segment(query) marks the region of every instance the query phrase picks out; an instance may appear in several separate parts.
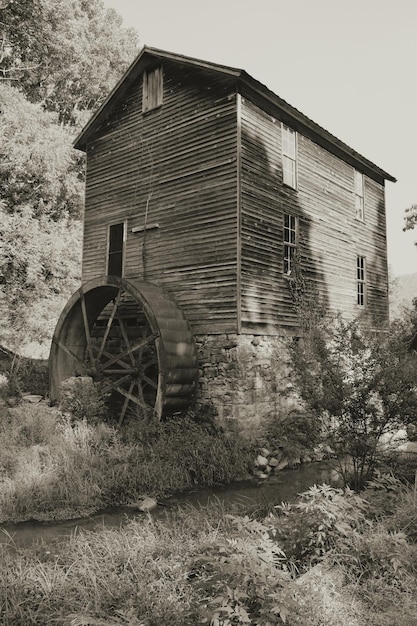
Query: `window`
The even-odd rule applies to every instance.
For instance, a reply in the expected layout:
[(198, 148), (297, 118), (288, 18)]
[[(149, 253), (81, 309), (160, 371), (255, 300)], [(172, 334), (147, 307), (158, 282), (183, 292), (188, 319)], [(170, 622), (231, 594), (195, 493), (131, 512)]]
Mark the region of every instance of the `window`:
[(295, 189), (297, 186), (297, 159), (296, 132), (282, 123), (282, 147), (283, 169), (283, 183)]
[(357, 256), (357, 302), (358, 306), (365, 307), (366, 303), (366, 261), (365, 257), (361, 256)]
[(143, 87), (142, 108), (142, 112), (150, 111), (162, 105), (163, 99), (163, 76), (162, 67), (160, 67), (149, 71), (145, 71), (143, 75)]
[(108, 258), (107, 271), (108, 275), (123, 276), (123, 270), (124, 243), (125, 239), (125, 223), (117, 223), (119, 224), (110, 225), (108, 233)]
[(364, 183), (363, 174), (355, 169), (354, 176), (355, 206), (355, 216), (357, 220), (364, 221)]
[(295, 255), (297, 247), (298, 231), (298, 218), (289, 214), (284, 214), (284, 218), (283, 241), (284, 245), (283, 252), (283, 271), (285, 276), (291, 276), (293, 269), (295, 259)]

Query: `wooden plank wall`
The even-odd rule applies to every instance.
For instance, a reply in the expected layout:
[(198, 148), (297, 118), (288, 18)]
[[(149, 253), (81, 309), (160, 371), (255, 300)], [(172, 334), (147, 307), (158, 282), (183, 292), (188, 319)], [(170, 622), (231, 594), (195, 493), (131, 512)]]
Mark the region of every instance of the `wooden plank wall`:
[[(236, 218), (237, 178), (236, 146), (237, 136), (236, 105), (236, 89), (232, 80), (166, 62), (163, 67), (164, 77), (163, 106), (142, 115), (142, 82), (140, 78), (128, 93), (123, 103), (99, 131), (87, 150), (87, 169), (83, 272), (83, 281), (105, 273), (107, 249), (106, 241), (108, 224), (128, 220), (124, 276), (156, 283), (167, 288), (182, 307), (195, 332), (236, 332), (237, 223)], [(158, 228), (143, 232), (132, 233), (132, 228), (143, 227), (146, 213), (148, 224), (159, 224)], [(143, 253), (145, 239), (145, 266)]]
[[(361, 314), (373, 325), (387, 320), (388, 314), (384, 192), (384, 185), (365, 176), (365, 223), (355, 220), (354, 168), (305, 137), (298, 133), (298, 189), (294, 190), (282, 184), (281, 122), (247, 100), (242, 99), (242, 230), (241, 234), (242, 244), (242, 332), (292, 333), (297, 323), (287, 280), (283, 275), (283, 214), (287, 212), (298, 216), (300, 225), (300, 247), (304, 272), (313, 281), (329, 312), (339, 310), (351, 317)], [(356, 255), (365, 256), (367, 261), (367, 305), (364, 310), (356, 305)]]

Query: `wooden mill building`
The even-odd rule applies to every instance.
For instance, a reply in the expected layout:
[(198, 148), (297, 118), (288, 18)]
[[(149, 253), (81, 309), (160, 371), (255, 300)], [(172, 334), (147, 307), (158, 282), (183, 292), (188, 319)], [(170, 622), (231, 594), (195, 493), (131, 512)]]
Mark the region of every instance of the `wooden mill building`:
[[(91, 303), (107, 288), (109, 275), (136, 286), (138, 291), (132, 300), (145, 303), (145, 317), (153, 320), (153, 336), (166, 345), (157, 367), (164, 382), (157, 382), (160, 408), (170, 393), (159, 388), (171, 376), (184, 398), (198, 384), (200, 401), (213, 401), (222, 417), (236, 417), (253, 412), (268, 414), (276, 410), (279, 387), (279, 356), (282, 337), (298, 334), (298, 321), (292, 294), (299, 270), (314, 288), (317, 298), (330, 312), (339, 310), (351, 317), (359, 315), (373, 327), (388, 321), (388, 288), (384, 184), (395, 179), (300, 112), (244, 71), (156, 49), (145, 47), (79, 136), (74, 147), (85, 152), (87, 160), (82, 283), (95, 286), (94, 297), (78, 296), (64, 313), (76, 330), (58, 328), (53, 345), (67, 359), (58, 380), (70, 372), (69, 361), (80, 360), (81, 349), (101, 352), (89, 342), (106, 307), (109, 330), (101, 349), (107, 356), (103, 372), (118, 362), (103, 346), (116, 329), (116, 312), (111, 319), (116, 290), (95, 305)], [(173, 370), (188, 369), (187, 383), (178, 382), (165, 363), (168, 354), (182, 351), (174, 345), (177, 322), (170, 321), (171, 333), (164, 342), (157, 316), (165, 296), (173, 301), (190, 335), (179, 340), (192, 361), (175, 365)], [(137, 358), (129, 337), (112, 384), (122, 389), (126, 403), (141, 392), (114, 379)], [(76, 333), (87, 336), (87, 343), (78, 351)], [(119, 334), (136, 324), (132, 321), (120, 324)], [(74, 305), (79, 311), (78, 318), (69, 312)]]

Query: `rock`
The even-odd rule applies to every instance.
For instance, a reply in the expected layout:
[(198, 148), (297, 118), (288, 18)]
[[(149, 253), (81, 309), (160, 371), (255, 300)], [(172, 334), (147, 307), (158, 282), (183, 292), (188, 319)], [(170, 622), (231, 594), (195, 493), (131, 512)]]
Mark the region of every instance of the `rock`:
[(141, 499), (137, 501), (134, 505), (137, 510), (141, 512), (146, 512), (150, 511), (154, 509), (158, 506), (158, 502), (153, 498), (146, 496), (145, 496)]
[(274, 457), (273, 457), (269, 459), (268, 464), (270, 466), (273, 468), (277, 467), (279, 464), (279, 460)]
[(277, 471), (281, 470), (287, 467), (288, 467), (289, 463), (290, 462), (286, 459), (282, 459), (274, 469)]
[(269, 457), (270, 455), (270, 451), (268, 449), (264, 448), (263, 447), (260, 451), (260, 454), (265, 457)]
[(255, 465), (259, 467), (266, 467), (268, 464), (268, 459), (260, 454), (259, 454), (256, 459), (255, 461)]
[(398, 452), (416, 453), (417, 455), (417, 441), (409, 441), (400, 445), (397, 449)]
[(26, 402), (35, 404), (40, 402), (40, 401), (44, 398), (40, 395), (33, 394), (23, 395), (22, 400), (24, 402)]

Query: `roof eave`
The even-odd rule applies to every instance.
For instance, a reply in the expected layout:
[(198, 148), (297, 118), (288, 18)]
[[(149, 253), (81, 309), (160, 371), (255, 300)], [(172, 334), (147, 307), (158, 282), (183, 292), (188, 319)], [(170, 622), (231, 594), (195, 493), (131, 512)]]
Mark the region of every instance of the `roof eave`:
[(395, 183), (397, 179), (366, 158), (333, 135), (318, 124), (306, 116), (297, 109), (271, 91), (264, 85), (245, 72), (242, 72), (240, 78), (240, 85), (245, 87), (252, 91), (267, 102), (274, 108), (286, 117), (289, 124), (292, 122), (298, 129), (306, 131), (308, 135), (318, 143), (324, 146), (337, 156), (344, 156), (345, 160), (353, 162), (364, 169), (372, 172), (380, 178)]
[(374, 164), (288, 103), (243, 70), (236, 68), (208, 62), (198, 59), (150, 47), (144, 46), (138, 55), (101, 105), (79, 134), (74, 143), (75, 148), (85, 151), (89, 137), (94, 133), (102, 118), (118, 101), (141, 72), (154, 60), (167, 60), (188, 65), (229, 76), (237, 80), (240, 90), (245, 89), (259, 98), (281, 117), (296, 129), (302, 130), (317, 143), (351, 164), (381, 180), (396, 182), (396, 178)]

